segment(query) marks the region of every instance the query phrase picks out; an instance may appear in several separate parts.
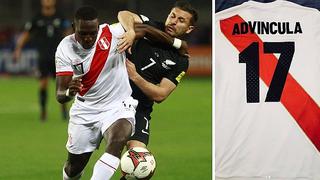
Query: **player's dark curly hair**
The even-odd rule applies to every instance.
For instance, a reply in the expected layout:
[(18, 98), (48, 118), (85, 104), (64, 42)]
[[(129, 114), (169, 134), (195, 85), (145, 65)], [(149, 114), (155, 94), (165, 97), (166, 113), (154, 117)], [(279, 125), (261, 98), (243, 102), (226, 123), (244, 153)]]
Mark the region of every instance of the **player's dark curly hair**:
[(97, 10), (94, 8), (90, 6), (82, 6), (84, 7), (80, 7), (76, 12), (74, 17), (75, 19), (76, 20), (93, 20), (97, 18), (98, 16)]
[(175, 7), (187, 12), (191, 14), (192, 16), (191, 21), (191, 25), (195, 25), (198, 19), (198, 14), (197, 12), (192, 6), (189, 2), (181, 0), (177, 1), (176, 1), (175, 5), (174, 3), (174, 9)]

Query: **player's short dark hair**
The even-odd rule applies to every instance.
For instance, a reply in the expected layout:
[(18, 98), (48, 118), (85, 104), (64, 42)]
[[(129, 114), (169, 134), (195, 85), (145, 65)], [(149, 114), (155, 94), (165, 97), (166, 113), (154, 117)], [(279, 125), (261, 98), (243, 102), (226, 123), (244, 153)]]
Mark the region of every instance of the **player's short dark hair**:
[(174, 5), (174, 8), (178, 8), (191, 14), (192, 16), (191, 21), (191, 25), (195, 25), (198, 19), (198, 14), (196, 10), (192, 6), (189, 2), (181, 0), (177, 1), (176, 2)]
[(90, 6), (82, 6), (84, 7), (80, 7), (76, 12), (74, 17), (75, 19), (76, 20), (92, 20), (97, 19), (98, 15), (97, 10), (94, 8)]

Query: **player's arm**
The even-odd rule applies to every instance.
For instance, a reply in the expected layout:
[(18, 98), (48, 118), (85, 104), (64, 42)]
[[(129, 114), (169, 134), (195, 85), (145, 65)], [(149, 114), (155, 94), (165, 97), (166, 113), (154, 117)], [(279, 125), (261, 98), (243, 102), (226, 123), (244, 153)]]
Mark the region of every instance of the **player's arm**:
[(57, 75), (56, 80), (56, 98), (58, 102), (62, 104), (71, 100), (76, 94), (76, 93), (80, 92), (82, 87), (81, 81), (82, 80), (78, 78), (76, 79), (72, 79), (72, 75)]
[(179, 49), (180, 54), (185, 55), (187, 54), (187, 51), (188, 47), (186, 42), (181, 40), (177, 38), (172, 37), (166, 33), (151, 26), (146, 24), (141, 24), (143, 23), (140, 17), (136, 14), (129, 11), (120, 11), (118, 14), (118, 19), (120, 23), (126, 31), (120, 39), (121, 39), (118, 44), (118, 50), (120, 53), (131, 47), (132, 44), (135, 39), (141, 38), (145, 36), (150, 40), (157, 43), (160, 43), (171, 46), (171, 45), (176, 48)]
[(164, 32), (156, 28), (146, 24), (142, 24), (136, 23), (135, 25), (136, 39), (144, 36), (148, 38), (150, 41), (163, 44), (165, 45), (172, 46), (179, 50), (182, 55), (188, 54), (187, 53), (188, 46), (186, 42), (181, 40), (177, 38), (175, 38)]
[(117, 16), (120, 23), (126, 31), (120, 38), (120, 40), (118, 44), (118, 50), (120, 53), (131, 47), (135, 38), (136, 34), (134, 28), (134, 24), (137, 23), (142, 23), (142, 21), (138, 15), (129, 11), (119, 11)]
[(24, 31), (18, 38), (16, 44), (16, 46), (13, 53), (13, 59), (15, 60), (19, 59), (20, 55), (21, 55), (21, 51), (24, 46), (28, 41), (30, 39), (30, 35), (29, 31)]
[(126, 63), (128, 73), (129, 77), (143, 92), (148, 97), (158, 103), (159, 103), (166, 99), (170, 94), (176, 87), (176, 85), (168, 79), (167, 78), (163, 78), (160, 83), (159, 85), (155, 85), (147, 81), (141, 76), (136, 72), (136, 70), (135, 66), (131, 61), (127, 60)]
[(129, 31), (133, 31), (134, 34), (134, 24), (137, 23), (141, 23), (139, 24), (143, 23), (140, 17), (136, 14), (129, 11), (123, 10), (125, 11), (120, 11), (118, 12), (118, 16), (117, 16), (119, 21), (123, 27), (127, 32)]
[(73, 70), (71, 66), (71, 62), (65, 52), (65, 51), (69, 50), (65, 47), (69, 44), (62, 42), (58, 45), (55, 57), (56, 69), (56, 98), (58, 102), (63, 104), (64, 103), (70, 101), (76, 94), (77, 93), (81, 91), (83, 85), (82, 85), (81, 81), (82, 81), (81, 77), (75, 78), (73, 78)]

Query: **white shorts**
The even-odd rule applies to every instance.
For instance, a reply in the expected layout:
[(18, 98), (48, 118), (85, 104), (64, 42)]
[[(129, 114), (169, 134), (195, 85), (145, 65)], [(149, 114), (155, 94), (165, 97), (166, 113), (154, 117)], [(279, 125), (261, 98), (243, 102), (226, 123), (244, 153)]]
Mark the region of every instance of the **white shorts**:
[[(68, 128), (68, 139), (66, 147), (69, 152), (73, 154), (80, 154), (88, 152), (92, 152), (98, 148), (103, 137), (103, 133), (116, 121), (123, 118), (127, 119), (131, 123), (132, 127), (132, 134), (134, 133), (135, 125), (135, 109), (137, 105), (137, 100), (130, 98), (119, 104), (112, 109), (100, 112), (95, 112), (77, 115), (78, 114), (70, 115), (70, 118)], [(84, 119), (88, 118), (88, 115), (90, 119), (96, 119), (97, 121), (91, 123), (83, 124), (76, 124), (77, 120), (74, 118), (80, 118)]]

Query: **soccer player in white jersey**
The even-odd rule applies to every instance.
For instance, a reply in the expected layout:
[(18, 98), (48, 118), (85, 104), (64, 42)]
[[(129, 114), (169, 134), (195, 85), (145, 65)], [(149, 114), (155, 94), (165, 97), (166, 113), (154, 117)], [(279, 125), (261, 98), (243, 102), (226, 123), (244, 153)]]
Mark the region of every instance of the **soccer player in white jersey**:
[(80, 179), (83, 171), (93, 151), (98, 148), (102, 138), (106, 141), (106, 147), (105, 152), (95, 164), (91, 180), (95, 180), (110, 179), (116, 170), (119, 164), (119, 159), (124, 146), (127, 140), (133, 132), (135, 120), (134, 118), (137, 101), (131, 97), (131, 90), (125, 65), (125, 54), (117, 52), (116, 48), (119, 40), (118, 37), (124, 33), (124, 30), (120, 24), (109, 25), (105, 24), (99, 25), (97, 17), (97, 11), (91, 7), (82, 7), (76, 11), (73, 24), (75, 33), (64, 38), (60, 43), (57, 49), (56, 56), (56, 98), (60, 103), (64, 103), (70, 100), (75, 96), (75, 100), (70, 110), (70, 117), (68, 129), (68, 140), (66, 146), (68, 153), (68, 158), (63, 169), (63, 180), (76, 179)]
[(216, 180), (320, 180), (320, 86), (319, 82), (320, 72), (320, 12), (316, 9), (305, 7), (285, 0), (278, 0), (268, 3), (262, 3), (254, 1), (249, 1), (237, 6), (227, 9), (216, 14), (215, 36), (216, 44), (215, 64), (216, 82), (215, 89), (216, 93), (215, 120), (216, 175)]

